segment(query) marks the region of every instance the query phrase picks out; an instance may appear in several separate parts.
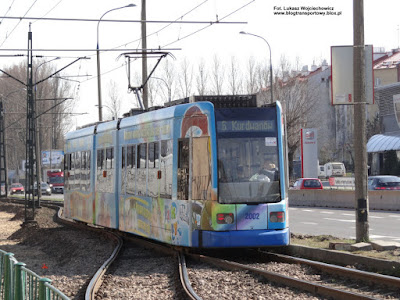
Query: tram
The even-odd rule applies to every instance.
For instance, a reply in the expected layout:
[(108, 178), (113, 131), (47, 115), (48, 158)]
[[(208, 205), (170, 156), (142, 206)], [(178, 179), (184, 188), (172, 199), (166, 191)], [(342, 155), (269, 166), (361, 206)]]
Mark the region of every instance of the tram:
[(65, 139), (64, 214), (69, 218), (134, 234), (177, 246), (200, 248), (253, 247), (284, 246), (289, 244), (287, 155), (282, 108), (279, 102), (258, 108), (256, 95), (238, 96), (195, 96), (172, 102), (167, 107), (85, 127), (67, 134)]

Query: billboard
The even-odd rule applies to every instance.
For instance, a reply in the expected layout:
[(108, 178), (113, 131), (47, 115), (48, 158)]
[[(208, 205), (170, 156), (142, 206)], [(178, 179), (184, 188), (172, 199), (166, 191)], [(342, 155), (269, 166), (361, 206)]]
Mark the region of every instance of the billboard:
[(313, 128), (307, 128), (309, 129), (303, 128), (305, 129), (301, 129), (301, 173), (303, 178), (318, 178), (318, 168), (319, 170), (318, 162), (318, 158), (317, 135), (317, 129)]
[(65, 151), (59, 150), (47, 150), (45, 151), (41, 151), (41, 155), (42, 161), (41, 159), (42, 166), (51, 167), (59, 167), (61, 168), (63, 162), (64, 152)]
[[(354, 104), (353, 81), (353, 46), (331, 46), (331, 75), (332, 79), (331, 90), (331, 101), (332, 105), (345, 104)], [(365, 95), (366, 99), (365, 100), (367, 104), (374, 104), (373, 77), (373, 49), (372, 45), (365, 45)]]

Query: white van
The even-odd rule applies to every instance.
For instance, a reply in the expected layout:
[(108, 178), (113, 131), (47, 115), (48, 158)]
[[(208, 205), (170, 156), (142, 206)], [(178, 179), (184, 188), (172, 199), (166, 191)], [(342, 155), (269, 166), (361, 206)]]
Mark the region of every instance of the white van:
[(318, 171), (318, 178), (326, 178), (325, 166), (323, 165), (319, 165), (318, 168), (319, 168)]
[(329, 162), (324, 165), (325, 175), (325, 177), (341, 177), (346, 175), (346, 170), (344, 164), (340, 162)]

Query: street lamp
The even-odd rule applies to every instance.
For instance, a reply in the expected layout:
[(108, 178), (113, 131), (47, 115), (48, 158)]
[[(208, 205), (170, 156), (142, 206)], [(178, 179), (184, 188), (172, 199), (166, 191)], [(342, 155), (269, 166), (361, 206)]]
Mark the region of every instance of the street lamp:
[(273, 100), (273, 81), (272, 64), (272, 57), (271, 48), (267, 40), (264, 38), (258, 35), (242, 31), (241, 30), (240, 34), (244, 34), (254, 36), (260, 38), (266, 42), (269, 48), (270, 64), (270, 80), (271, 98), (271, 103)]
[(97, 46), (96, 50), (97, 56), (97, 71), (98, 91), (98, 100), (99, 118), (100, 123), (102, 120), (102, 108), (101, 89), (100, 61), (99, 44), (99, 25), (102, 18), (108, 13), (112, 11), (113, 11), (129, 7), (135, 7), (136, 5), (131, 3), (125, 6), (120, 7), (109, 10), (104, 13), (100, 18), (97, 25)]
[[(105, 107), (109, 109), (111, 113), (112, 117), (113, 120), (117, 118), (118, 118), (116, 114), (115, 112), (114, 114), (114, 110), (108, 106), (103, 104), (102, 107)], [(94, 105), (97, 107), (99, 107), (99, 105)]]
[[(42, 136), (40, 133), (40, 120), (38, 117), (37, 121), (35, 120), (38, 124), (39, 125), (36, 131), (36, 164), (37, 168), (36, 169), (36, 179), (38, 192), (37, 192), (39, 204), (40, 207), (41, 190), (42, 175), (41, 150), (42, 149), (41, 144), (41, 140)], [(35, 83), (34, 84), (34, 96), (35, 110), (37, 113), (37, 104), (36, 100), (37, 88), (37, 73), (40, 67), (52, 61), (60, 59), (60, 57), (56, 57), (52, 59), (41, 63), (36, 67), (34, 79)], [(51, 161), (51, 156), (50, 158)], [(51, 155), (51, 151), (50, 154)]]

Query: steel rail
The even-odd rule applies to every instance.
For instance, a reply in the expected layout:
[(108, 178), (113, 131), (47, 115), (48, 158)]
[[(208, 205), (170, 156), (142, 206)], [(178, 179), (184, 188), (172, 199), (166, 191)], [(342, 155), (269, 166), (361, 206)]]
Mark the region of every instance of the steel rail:
[(123, 244), (123, 239), (118, 236), (114, 234), (117, 237), (118, 241), (117, 245), (114, 250), (110, 256), (103, 264), (98, 270), (92, 278), (89, 284), (88, 285), (85, 295), (85, 300), (94, 300), (95, 296), (103, 281), (103, 278), (105, 273), (117, 257), (121, 249)]
[(396, 277), (363, 271), (325, 263), (310, 260), (281, 254), (266, 252), (261, 252), (262, 255), (266, 255), (275, 259), (281, 262), (293, 263), (298, 264), (305, 264), (312, 267), (328, 273), (354, 278), (373, 283), (380, 284), (400, 288), (400, 278)]
[(192, 287), (188, 276), (186, 264), (185, 257), (183, 253), (179, 252), (178, 254), (179, 266), (179, 271), (181, 283), (184, 290), (189, 298), (193, 300), (201, 300), (202, 298), (198, 296), (195, 292)]
[(249, 266), (244, 265), (239, 263), (229, 261), (222, 259), (204, 256), (205, 255), (190, 254), (190, 256), (197, 260), (209, 263), (226, 269), (237, 270), (242, 270), (251, 272), (261, 276), (265, 278), (270, 281), (280, 285), (284, 285), (314, 294), (326, 297), (331, 297), (335, 299), (351, 300), (368, 299), (376, 299), (376, 298), (351, 292), (345, 291), (343, 290), (325, 286), (320, 284), (313, 283), (272, 272), (259, 269)]
[[(94, 300), (96, 293), (102, 284), (104, 275), (108, 269), (117, 257), (123, 245), (123, 241), (121, 237), (114, 233), (107, 231), (103, 231), (101, 227), (102, 232), (109, 235), (116, 242), (116, 246), (110, 256), (97, 271), (90, 281), (87, 287), (85, 295), (85, 300)], [(81, 228), (85, 228), (89, 230), (101, 230), (93, 226), (84, 225), (68, 219), (62, 216), (63, 207), (58, 210), (57, 216), (60, 221), (65, 224), (72, 226)]]

